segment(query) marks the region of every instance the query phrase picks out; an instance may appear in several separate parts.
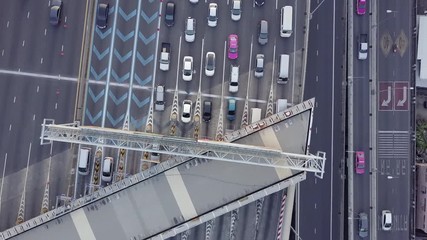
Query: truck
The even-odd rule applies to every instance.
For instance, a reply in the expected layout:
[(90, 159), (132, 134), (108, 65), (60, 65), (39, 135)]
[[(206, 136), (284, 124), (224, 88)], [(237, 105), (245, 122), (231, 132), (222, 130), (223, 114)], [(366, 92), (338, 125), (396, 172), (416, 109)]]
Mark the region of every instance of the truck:
[(164, 71), (168, 71), (169, 70), (170, 58), (170, 43), (162, 42), (161, 49), (160, 58), (160, 62), (159, 66), (160, 70)]
[(359, 42), (358, 59), (361, 60), (366, 60), (368, 55), (368, 35), (366, 34), (360, 34), (359, 38)]

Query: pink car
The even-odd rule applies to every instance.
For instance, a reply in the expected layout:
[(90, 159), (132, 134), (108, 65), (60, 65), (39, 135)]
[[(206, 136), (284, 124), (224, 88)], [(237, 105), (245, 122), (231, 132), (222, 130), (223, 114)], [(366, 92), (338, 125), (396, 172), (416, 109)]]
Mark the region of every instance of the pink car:
[(366, 7), (367, 3), (365, 2), (368, 0), (356, 0), (357, 2), (357, 14), (360, 15), (364, 15), (366, 12)]
[(362, 151), (356, 151), (355, 169), (356, 173), (359, 174), (364, 174), (365, 172), (365, 161), (364, 152)]
[(228, 58), (231, 59), (237, 59), (238, 57), (238, 36), (235, 34), (230, 34), (228, 38)]

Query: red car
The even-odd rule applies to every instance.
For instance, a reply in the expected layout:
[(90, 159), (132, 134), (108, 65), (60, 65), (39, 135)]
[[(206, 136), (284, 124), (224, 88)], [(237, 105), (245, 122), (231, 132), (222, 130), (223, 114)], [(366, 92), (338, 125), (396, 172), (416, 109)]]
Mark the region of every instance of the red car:
[(364, 152), (362, 151), (356, 151), (355, 168), (356, 173), (359, 174), (364, 174), (365, 172), (365, 159)]
[(228, 38), (228, 58), (231, 59), (237, 59), (238, 57), (238, 36), (235, 34), (230, 34)]
[(359, 15), (364, 15), (366, 12), (366, 7), (367, 3), (366, 1), (368, 0), (355, 0), (357, 1), (357, 6), (356, 6), (358, 16)]

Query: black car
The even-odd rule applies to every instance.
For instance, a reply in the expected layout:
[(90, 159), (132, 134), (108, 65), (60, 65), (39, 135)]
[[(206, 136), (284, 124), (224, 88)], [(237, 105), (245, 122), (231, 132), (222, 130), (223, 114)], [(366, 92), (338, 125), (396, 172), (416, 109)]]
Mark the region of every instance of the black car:
[(99, 27), (97, 28), (103, 29), (107, 27), (108, 18), (109, 12), (109, 4), (107, 3), (100, 3), (98, 4), (96, 20), (96, 25)]
[(168, 27), (172, 27), (174, 25), (175, 13), (175, 3), (171, 2), (167, 2), (166, 6), (165, 17), (165, 23)]
[(62, 11), (62, 7), (63, 5), (62, 0), (53, 0), (51, 6), (50, 11), (49, 20), (52, 25), (56, 26), (59, 24), (61, 17)]
[(255, 0), (255, 4), (258, 6), (260, 6), (264, 5), (265, 1), (266, 0)]
[(207, 100), (205, 100), (203, 106), (203, 119), (205, 122), (209, 122), (211, 119), (212, 102)]

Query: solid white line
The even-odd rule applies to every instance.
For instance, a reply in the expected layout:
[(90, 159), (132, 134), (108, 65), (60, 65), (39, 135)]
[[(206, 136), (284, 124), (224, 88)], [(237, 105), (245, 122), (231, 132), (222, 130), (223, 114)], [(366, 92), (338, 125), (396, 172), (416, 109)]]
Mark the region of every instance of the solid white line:
[[(253, 36), (252, 34), (251, 41), (250, 54), (249, 69), (248, 78), (247, 83), (248, 81), (247, 88), (246, 98), (249, 98), (249, 91), (251, 83), (252, 75), (251, 63), (253, 56)], [(240, 75), (240, 70), (239, 73)]]
[(6, 152), (4, 160), (4, 164), (2, 176), (2, 180), (0, 188), (0, 214), (1, 212), (1, 206), (2, 200), (1, 202), (2, 197), (3, 187), (5, 179), (5, 172), (7, 161), (7, 154)]
[(27, 18), (28, 20), (30, 16), (30, 12), (28, 10), (27, 14)]
[[(332, 108), (331, 115), (331, 125), (332, 123), (331, 130), (331, 146), (330, 159), (334, 159), (334, 114), (334, 82), (335, 82), (334, 73), (335, 67), (334, 69), (335, 61), (335, 21), (336, 1), (334, 0), (333, 3), (333, 35), (332, 40), (333, 38), (332, 45), (332, 63), (333, 61), (332, 68), (332, 93), (331, 110)], [(329, 225), (330, 231), (330, 240), (332, 240), (333, 239), (332, 234), (332, 224), (333, 210), (332, 212), (333, 206), (333, 186), (334, 174), (333, 163), (331, 160), (330, 172), (331, 170), (330, 193), (330, 227)]]
[[(223, 60), (223, 68), (222, 81), (221, 96), (224, 96), (224, 88), (225, 86), (224, 87), (225, 81), (225, 62), (227, 57), (226, 50), (226, 45), (227, 45), (226, 41), (224, 41)], [(220, 111), (222, 111), (223, 101), (221, 101), (221, 104)]]
[(14, 71), (10, 70), (0, 69), (0, 74), (8, 74), (13, 75), (30, 77), (43, 78), (53, 79), (58, 80), (77, 81), (77, 78), (69, 77), (65, 77), (58, 75), (51, 75), (35, 73), (28, 72)]
[(12, 128), (12, 124), (10, 124), (9, 129), (10, 132)]
[(23, 40), (22, 45), (23, 48), (25, 45), (25, 40)]
[(46, 37), (47, 33), (47, 29), (44, 30), (44, 34)]
[(174, 91), (178, 91), (179, 76), (180, 76), (179, 72), (180, 70), (181, 54), (182, 37), (182, 34), (179, 39), (179, 43), (178, 56), (177, 64), (176, 79), (176, 90)]
[(9, 27), (10, 22), (8, 20), (6, 26), (8, 29)]
[(203, 68), (203, 61), (204, 57), (203, 59), (204, 53), (204, 38), (202, 38), (201, 56), (200, 65), (199, 82), (199, 86), (198, 91), (201, 92), (202, 77), (203, 75), (202, 76)]
[(29, 167), (29, 163), (31, 156), (31, 152), (32, 144), (30, 141), (28, 152), (27, 164), (26, 171), (24, 186), (24, 191), (26, 188), (27, 179), (28, 175)]

